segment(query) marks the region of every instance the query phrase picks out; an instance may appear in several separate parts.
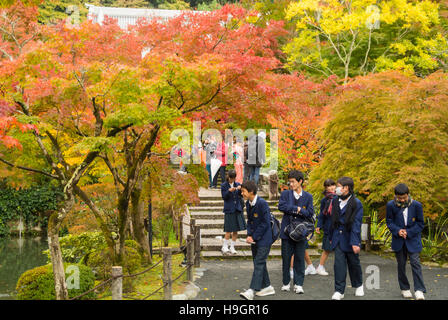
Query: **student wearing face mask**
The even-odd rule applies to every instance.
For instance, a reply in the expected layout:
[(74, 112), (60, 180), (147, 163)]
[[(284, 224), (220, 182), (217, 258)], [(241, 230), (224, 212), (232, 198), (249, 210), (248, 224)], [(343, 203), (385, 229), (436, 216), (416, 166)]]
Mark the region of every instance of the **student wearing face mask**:
[(336, 182), (332, 179), (327, 179), (324, 183), (325, 190), (323, 192), (324, 197), (321, 201), (320, 208), (320, 212), (318, 216), (317, 226), (315, 231), (319, 234), (322, 230), (324, 234), (322, 241), (322, 250), (323, 250), (319, 265), (316, 271), (316, 273), (320, 275), (327, 276), (328, 274), (325, 269), (324, 265), (331, 251), (331, 247), (329, 237), (329, 231), (331, 223), (331, 219), (332, 203), (333, 199), (336, 195), (335, 191), (336, 189)]
[(406, 275), (406, 266), (408, 255), (409, 257), (414, 282), (415, 296), (417, 300), (424, 300), (424, 294), (426, 291), (423, 279), (419, 254), (422, 249), (421, 233), (424, 227), (424, 221), (422, 205), (421, 203), (412, 199), (409, 193), (408, 187), (404, 184), (399, 184), (394, 188), (395, 198), (387, 203), (386, 212), (386, 223), (392, 234), (392, 249), (396, 255), (398, 270), (398, 280), (403, 298), (412, 298), (412, 294), (410, 290), (410, 285)]
[(344, 293), (346, 285), (347, 268), (349, 273), (352, 287), (356, 289), (355, 296), (364, 296), (361, 265), (359, 258), (359, 254), (361, 247), (361, 229), (363, 213), (363, 207), (361, 201), (357, 199), (354, 193), (354, 183), (352, 178), (348, 177), (342, 177), (337, 181), (336, 196), (332, 199), (331, 224), (329, 231), (329, 237), (331, 245), (331, 250), (334, 250), (335, 259), (334, 263), (335, 291), (332, 297), (333, 300), (340, 300), (344, 298)]

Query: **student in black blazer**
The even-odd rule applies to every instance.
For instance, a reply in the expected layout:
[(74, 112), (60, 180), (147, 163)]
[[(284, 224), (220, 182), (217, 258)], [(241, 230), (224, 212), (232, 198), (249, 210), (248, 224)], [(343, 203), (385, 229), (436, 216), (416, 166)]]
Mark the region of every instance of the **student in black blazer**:
[(314, 217), (313, 199), (312, 195), (302, 189), (304, 178), (303, 173), (297, 170), (291, 170), (288, 175), (288, 181), (291, 189), (282, 192), (279, 201), (278, 208), (283, 214), (280, 236), (281, 240), (282, 264), (283, 277), (282, 278), (283, 285), (281, 291), (290, 291), (291, 280), (290, 271), (290, 264), (292, 256), (294, 255), (293, 270), (294, 292), (300, 294), (304, 293), (303, 287), (305, 272), (305, 252), (307, 244), (307, 239), (297, 242), (289, 238), (284, 232), (285, 229), (293, 218), (304, 219), (305, 217), (310, 218)]
[(394, 188), (395, 199), (388, 202), (386, 209), (386, 219), (387, 225), (392, 234), (392, 250), (395, 252), (398, 266), (398, 280), (402, 295), (406, 298), (412, 298), (412, 294), (410, 290), (410, 285), (406, 275), (406, 269), (407, 257), (409, 257), (414, 282), (415, 294), (417, 300), (424, 300), (424, 293), (426, 293), (426, 289), (424, 284), (419, 254), (422, 249), (421, 233), (424, 227), (424, 221), (422, 205), (421, 203), (411, 198), (408, 187), (404, 184), (399, 184)]

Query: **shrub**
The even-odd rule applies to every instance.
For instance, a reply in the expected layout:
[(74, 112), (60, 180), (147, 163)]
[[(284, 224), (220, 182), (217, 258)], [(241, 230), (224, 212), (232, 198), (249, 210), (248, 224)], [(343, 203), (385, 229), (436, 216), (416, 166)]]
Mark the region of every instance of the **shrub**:
[[(62, 237), (59, 240), (61, 248), (62, 253), (62, 257), (65, 262), (72, 263), (84, 263), (88, 255), (96, 251), (103, 250), (107, 248), (107, 244), (104, 235), (100, 232), (87, 232), (77, 235), (70, 235)], [(50, 253), (48, 249), (42, 252), (47, 255), (49, 263), (50, 261)]]
[[(111, 275), (111, 270), (113, 263), (111, 254), (109, 250), (98, 250), (91, 253), (88, 257), (85, 264), (91, 268), (98, 279), (108, 279)], [(139, 253), (137, 249), (131, 247), (125, 246), (125, 253), (123, 269), (123, 274), (129, 274), (133, 273), (137, 270), (142, 267), (142, 257)]]
[[(52, 267), (51, 265), (45, 265), (24, 272), (19, 279), (16, 286), (18, 300), (56, 300)], [(95, 281), (95, 276), (90, 268), (81, 264), (75, 264), (79, 269), (79, 288), (68, 289), (69, 298), (75, 297), (93, 288)], [(80, 298), (81, 300), (96, 299), (96, 294), (92, 292)], [(74, 264), (64, 264), (65, 270), (69, 266)], [(71, 273), (67, 274), (69, 277)]]
[[(105, 280), (111, 277), (111, 271), (113, 264), (111, 254), (109, 250), (99, 250), (90, 254), (87, 258), (86, 263), (93, 271), (97, 279)], [(142, 256), (139, 254), (138, 249), (131, 247), (125, 246), (125, 254), (123, 268), (123, 274), (131, 274), (135, 272), (142, 267)], [(123, 278), (123, 292), (129, 292), (133, 290), (133, 278)], [(133, 245), (136, 245), (135, 240)]]

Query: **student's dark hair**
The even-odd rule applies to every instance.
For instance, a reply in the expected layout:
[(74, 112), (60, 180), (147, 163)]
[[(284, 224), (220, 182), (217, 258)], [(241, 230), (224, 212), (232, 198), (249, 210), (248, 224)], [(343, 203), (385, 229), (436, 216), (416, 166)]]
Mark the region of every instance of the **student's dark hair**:
[(304, 175), (301, 171), (297, 170), (293, 170), (288, 173), (288, 180), (290, 179), (294, 179), (298, 182), (300, 182), (301, 179), (302, 181), (302, 186), (303, 184), (304, 179)]
[(396, 186), (395, 185), (394, 191), (395, 195), (402, 195), (409, 194), (409, 189), (407, 185), (402, 183), (401, 183)]
[(350, 193), (353, 193), (354, 189), (354, 182), (352, 178), (348, 177), (342, 177), (338, 179), (337, 183), (341, 184), (343, 186), (348, 186), (349, 188)]
[(336, 182), (332, 179), (326, 179), (324, 182), (324, 188), (326, 188), (330, 186), (336, 185)]
[(234, 170), (229, 170), (226, 177), (226, 180), (229, 181), (229, 178), (233, 178), (232, 179), (236, 178), (236, 171)]
[(257, 186), (254, 181), (249, 180), (244, 182), (243, 183), (240, 187), (246, 189), (249, 193), (252, 192), (255, 196), (257, 193)]

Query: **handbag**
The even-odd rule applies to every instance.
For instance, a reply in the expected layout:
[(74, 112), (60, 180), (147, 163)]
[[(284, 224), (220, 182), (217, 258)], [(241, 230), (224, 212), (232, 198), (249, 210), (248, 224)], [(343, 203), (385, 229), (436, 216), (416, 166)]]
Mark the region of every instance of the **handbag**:
[(313, 237), (314, 231), (314, 227), (315, 223), (314, 218), (298, 217), (292, 216), (288, 225), (284, 228), (284, 233), (288, 236), (294, 241), (298, 242), (299, 241), (305, 240), (309, 241)]

